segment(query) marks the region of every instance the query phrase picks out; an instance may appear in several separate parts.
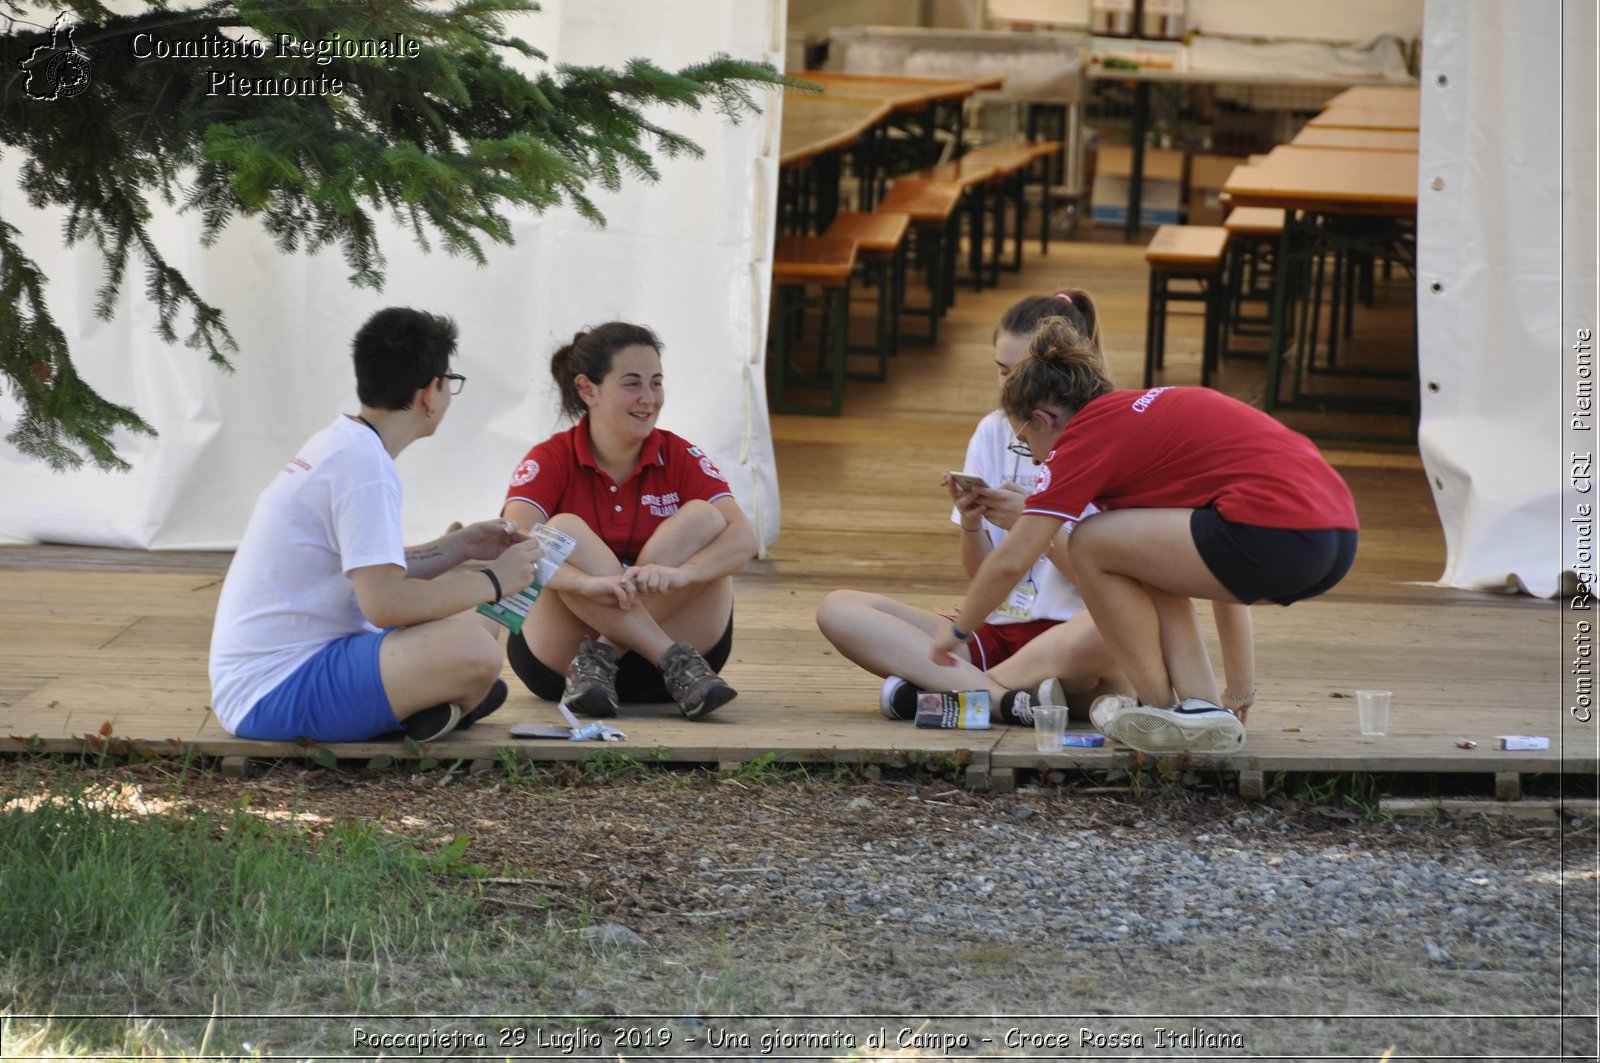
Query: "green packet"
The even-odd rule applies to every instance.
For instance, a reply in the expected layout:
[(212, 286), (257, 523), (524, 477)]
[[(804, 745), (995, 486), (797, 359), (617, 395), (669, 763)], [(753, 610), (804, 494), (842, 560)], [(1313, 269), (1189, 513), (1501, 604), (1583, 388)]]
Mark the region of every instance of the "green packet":
[(566, 534), (542, 524), (536, 524), (530, 534), (541, 542), (544, 550), (534, 582), (526, 589), (479, 606), (477, 611), (509, 629), (514, 634), (520, 633), (527, 616), (545, 586), (564, 562), (576, 545), (576, 541)]

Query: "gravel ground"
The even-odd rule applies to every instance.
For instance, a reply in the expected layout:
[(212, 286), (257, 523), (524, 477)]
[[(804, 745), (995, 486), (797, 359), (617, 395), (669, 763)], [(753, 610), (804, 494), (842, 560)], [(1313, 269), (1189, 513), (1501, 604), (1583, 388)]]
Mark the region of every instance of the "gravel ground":
[[(295, 812), (303, 822), (361, 816), (431, 845), (468, 833), (468, 859), (498, 870), (484, 887), (488, 911), (573, 933), (572, 965), (554, 961), (537, 984), (488, 994), (482, 1013), (636, 1016), (671, 1032), (672, 1045), (628, 1054), (609, 1044), (607, 1059), (663, 1054), (736, 1059), (748, 1035), (747, 1058), (1378, 1058), (1390, 1045), (1411, 1058), (1596, 1058), (1596, 828), (1586, 820), (1387, 819), (1281, 798), (1260, 803), (1180, 789), (1142, 798), (1067, 785), (1031, 787), (1005, 796), (972, 795), (942, 780), (796, 781), (653, 770), (616, 780), (325, 772), (295, 767), (246, 783), (193, 774), (182, 785), (191, 801), (232, 805), (245, 790), (254, 810)], [(146, 798), (167, 786), (157, 767), (122, 776)], [(865, 1040), (881, 1028), (886, 1044), (879, 1054)]]

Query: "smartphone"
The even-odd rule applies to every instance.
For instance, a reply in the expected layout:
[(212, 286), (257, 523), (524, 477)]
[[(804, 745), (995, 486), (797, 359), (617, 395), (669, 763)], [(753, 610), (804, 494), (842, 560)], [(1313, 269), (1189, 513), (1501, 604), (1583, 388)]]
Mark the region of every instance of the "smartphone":
[(949, 471), (946, 475), (950, 481), (967, 491), (975, 491), (985, 489), (989, 486), (982, 477), (957, 471)]

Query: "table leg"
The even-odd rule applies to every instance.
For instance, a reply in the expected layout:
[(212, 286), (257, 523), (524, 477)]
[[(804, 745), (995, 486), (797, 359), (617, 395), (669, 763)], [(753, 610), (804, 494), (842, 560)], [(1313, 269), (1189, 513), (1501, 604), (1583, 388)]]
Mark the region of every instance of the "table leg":
[(1137, 239), (1140, 231), (1142, 195), (1142, 173), (1144, 158), (1144, 142), (1148, 122), (1150, 82), (1141, 80), (1135, 83), (1130, 136), (1132, 155), (1125, 229), (1125, 239), (1130, 242)]
[(1291, 255), (1296, 235), (1296, 211), (1286, 211), (1285, 223), (1280, 236), (1278, 252), (1272, 275), (1272, 296), (1267, 357), (1267, 373), (1263, 407), (1266, 412), (1273, 413), (1278, 405), (1278, 387), (1286, 337), (1286, 318), (1288, 291), (1292, 272)]

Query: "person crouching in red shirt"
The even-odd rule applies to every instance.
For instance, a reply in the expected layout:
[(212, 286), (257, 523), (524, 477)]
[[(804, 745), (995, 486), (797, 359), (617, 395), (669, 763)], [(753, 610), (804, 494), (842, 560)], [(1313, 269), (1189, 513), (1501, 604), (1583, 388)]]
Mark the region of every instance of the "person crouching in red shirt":
[(1254, 408), (1208, 388), (1187, 387), (1116, 391), (1100, 353), (1060, 318), (1043, 325), (1003, 388), (1002, 407), (1043, 470), (1010, 535), (983, 563), (952, 626), (932, 647), (937, 661), (983, 620), (1058, 532), (1092, 501), (1101, 511), (1069, 528), (1068, 553), (1082, 597), (1102, 636), (1139, 698), (1107, 695), (1091, 706), (1091, 717), (1102, 732), (1146, 753), (1225, 753), (1243, 747), (1244, 723), (1223, 708), (1190, 599), (1250, 603), (1263, 599), (1285, 605), (1322, 594), (1343, 579), (1356, 553), (1358, 521), (1350, 490), (1309, 439)]
[(655, 426), (665, 398), (659, 340), (648, 327), (615, 321), (576, 335), (550, 359), (564, 413), (578, 423), (534, 446), (514, 470), (502, 514), (525, 533), (540, 521), (573, 537), (578, 544), (532, 607), (521, 633), (508, 638), (509, 664), (535, 695), (591, 717), (614, 717), (620, 703), (674, 701), (688, 719), (701, 719), (737, 695), (718, 675), (732, 648), (733, 575), (756, 553), (756, 537), (723, 476), (710, 457), (685, 439)]

